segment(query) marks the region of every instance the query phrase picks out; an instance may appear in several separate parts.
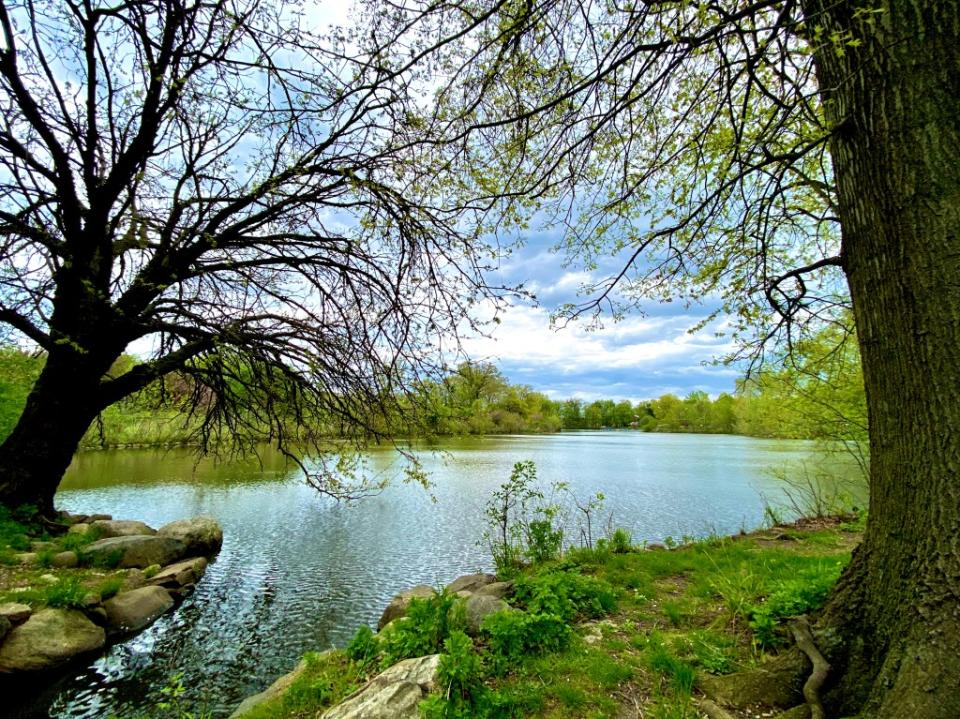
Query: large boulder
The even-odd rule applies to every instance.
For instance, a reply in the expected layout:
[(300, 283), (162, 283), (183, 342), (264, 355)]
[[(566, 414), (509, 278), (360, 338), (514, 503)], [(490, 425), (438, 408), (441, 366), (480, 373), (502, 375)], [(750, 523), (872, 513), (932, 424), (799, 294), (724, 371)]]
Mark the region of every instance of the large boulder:
[(174, 589), (197, 583), (204, 573), (208, 563), (204, 557), (198, 557), (185, 560), (163, 568), (155, 575), (148, 580), (150, 584)]
[(78, 610), (48, 608), (36, 612), (24, 623), (12, 629), (0, 647), (0, 672), (6, 673), (52, 669), (80, 656), (99, 649), (105, 644), (105, 632)]
[(92, 563), (125, 568), (143, 568), (156, 564), (163, 566), (174, 563), (184, 557), (188, 550), (183, 541), (167, 536), (151, 536), (135, 535), (109, 538), (96, 541), (84, 548), (84, 554)]
[(136, 631), (147, 626), (175, 605), (174, 601), (166, 590), (158, 586), (146, 586), (128, 592), (122, 593), (105, 602), (103, 606), (106, 612), (108, 626), (112, 632), (120, 633)]
[(223, 532), (217, 521), (211, 517), (202, 516), (193, 518), (174, 521), (160, 528), (158, 535), (179, 540), (185, 544), (190, 555), (198, 555), (209, 556), (217, 553), (221, 549), (223, 538)]
[(66, 551), (55, 554), (50, 561), (50, 566), (57, 568), (74, 568), (78, 566), (79, 562), (79, 558), (76, 552), (72, 551)]
[(436, 593), (435, 589), (427, 585), (419, 585), (395, 595), (382, 614), (378, 622), (378, 630), (382, 629), (392, 620), (405, 616), (410, 604), (411, 600), (415, 598), (422, 599), (428, 599), (433, 597)]
[(480, 632), (484, 619), (491, 614), (510, 609), (509, 605), (503, 600), (493, 596), (474, 594), (465, 599), (466, 632), (472, 636), (477, 636)]
[(141, 521), (129, 520), (98, 520), (93, 522), (89, 525), (90, 529), (98, 533), (101, 538), (108, 538), (124, 536), (150, 536), (154, 535), (158, 532)]
[(446, 587), (446, 591), (451, 594), (455, 594), (459, 592), (468, 592), (473, 593), (484, 587), (497, 581), (496, 575), (485, 573), (476, 573), (478, 574), (465, 575), (456, 579)]
[(439, 665), (439, 655), (431, 655), (402, 661), (380, 674), (344, 701), (321, 714), (321, 719), (416, 719), (420, 716), (418, 706), (428, 692), (436, 688), (437, 676)]

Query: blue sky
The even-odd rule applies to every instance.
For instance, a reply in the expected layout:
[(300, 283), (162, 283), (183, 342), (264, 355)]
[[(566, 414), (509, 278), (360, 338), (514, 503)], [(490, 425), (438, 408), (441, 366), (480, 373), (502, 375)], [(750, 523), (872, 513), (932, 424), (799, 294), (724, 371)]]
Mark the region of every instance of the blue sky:
[[(712, 395), (732, 391), (740, 371), (711, 362), (732, 350), (729, 338), (715, 336), (726, 327), (721, 318), (693, 335), (689, 331), (714, 308), (705, 306), (685, 306), (681, 301), (665, 304), (647, 303), (617, 323), (605, 317), (602, 328), (588, 331), (585, 320), (559, 328), (551, 327), (550, 314), (564, 303), (579, 301), (578, 289), (587, 281), (604, 276), (601, 270), (593, 275), (575, 266), (564, 267), (563, 258), (550, 250), (557, 236), (535, 231), (502, 264), (499, 276), (508, 284), (522, 283), (537, 296), (537, 303), (516, 304), (501, 316), (501, 323), (492, 329), (490, 338), (470, 338), (464, 346), (473, 359), (495, 362), (511, 382), (526, 384), (556, 399), (577, 397), (589, 400), (602, 398), (638, 400), (658, 397), (668, 392), (683, 396), (694, 390), (703, 390)], [(616, 265), (615, 259), (605, 262), (608, 271)]]

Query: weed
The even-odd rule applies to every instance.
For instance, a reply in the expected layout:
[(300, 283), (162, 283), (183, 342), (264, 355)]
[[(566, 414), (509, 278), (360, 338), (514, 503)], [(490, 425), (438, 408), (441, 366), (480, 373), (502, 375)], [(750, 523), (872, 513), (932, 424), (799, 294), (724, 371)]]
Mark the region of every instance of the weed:
[(662, 644), (659, 643), (650, 648), (648, 661), (651, 669), (660, 673), (668, 678), (676, 694), (680, 696), (691, 696), (696, 670), (688, 663), (676, 657)]
[(821, 606), (838, 578), (841, 567), (837, 564), (832, 570), (813, 573), (809, 576), (782, 582), (763, 604), (751, 607), (750, 612), (750, 625), (754, 632), (755, 641), (762, 647), (767, 648), (782, 644), (784, 640), (777, 631), (781, 621), (787, 618), (798, 616)]
[(622, 528), (617, 528), (610, 537), (609, 544), (611, 551), (617, 554), (623, 554), (633, 551), (632, 535), (628, 531)]
[(687, 610), (685, 604), (681, 602), (672, 600), (666, 600), (661, 603), (660, 608), (663, 613), (671, 624), (676, 627), (684, 625), (687, 621)]
[(112, 576), (101, 582), (96, 591), (99, 593), (102, 601), (106, 601), (116, 595), (122, 587), (125, 579), (121, 576)]
[(380, 648), (378, 638), (369, 626), (363, 625), (357, 631), (346, 647), (345, 651), (348, 657), (362, 666), (366, 666), (371, 663), (378, 655)]
[(553, 572), (519, 580), (515, 587), (515, 599), (534, 614), (552, 614), (568, 622), (580, 617), (596, 618), (611, 612), (616, 606), (616, 594), (612, 587), (605, 581), (581, 575), (573, 571)]
[(483, 622), (483, 629), (489, 640), (490, 650), (499, 660), (499, 667), (503, 668), (507, 664), (518, 662), (526, 655), (559, 650), (567, 644), (572, 633), (570, 626), (560, 617), (554, 614), (534, 613), (515, 610), (506, 610), (489, 615)]
[(397, 620), (391, 631), (385, 633), (381, 639), (384, 653), (383, 666), (389, 666), (402, 659), (436, 653), (442, 649), (445, 641), (452, 631), (461, 630), (466, 626), (463, 604), (456, 595), (441, 592), (428, 599), (412, 598), (406, 616)]

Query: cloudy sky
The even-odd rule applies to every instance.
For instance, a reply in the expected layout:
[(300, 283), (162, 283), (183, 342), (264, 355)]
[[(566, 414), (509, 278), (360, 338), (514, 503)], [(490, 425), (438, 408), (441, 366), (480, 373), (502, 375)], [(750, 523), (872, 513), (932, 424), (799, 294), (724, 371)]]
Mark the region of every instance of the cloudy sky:
[[(491, 330), (492, 337), (468, 340), (466, 348), (473, 358), (495, 362), (511, 382), (526, 384), (556, 399), (571, 397), (639, 400), (657, 397), (668, 392), (683, 396), (694, 390), (703, 390), (712, 395), (733, 391), (738, 370), (711, 362), (730, 351), (729, 338), (715, 336), (724, 329), (722, 319), (695, 333), (688, 332), (712, 309), (704, 306), (685, 307), (683, 303), (658, 304), (650, 302), (617, 323), (605, 317), (602, 328), (590, 330), (584, 320), (559, 327), (551, 326), (551, 313), (562, 304), (582, 300), (577, 291), (592, 275), (575, 266), (564, 267), (562, 258), (551, 250), (558, 236), (534, 231), (514, 253), (504, 261), (500, 273), (505, 284), (522, 284), (536, 296), (537, 303), (517, 304), (501, 316), (501, 323)], [(620, 268), (616, 260), (609, 261), (604, 269)]]

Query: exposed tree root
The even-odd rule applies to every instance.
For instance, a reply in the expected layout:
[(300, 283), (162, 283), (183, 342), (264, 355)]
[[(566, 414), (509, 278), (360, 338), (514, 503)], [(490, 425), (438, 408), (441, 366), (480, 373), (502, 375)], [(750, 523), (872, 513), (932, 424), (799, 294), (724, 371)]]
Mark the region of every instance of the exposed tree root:
[(710, 699), (703, 699), (698, 702), (698, 708), (710, 719), (735, 719), (735, 717)]
[(803, 694), (811, 711), (811, 719), (827, 719), (819, 694), (820, 689), (829, 674), (831, 667), (816, 646), (806, 617), (801, 617), (791, 623), (791, 629), (798, 648), (806, 654), (813, 666), (812, 672), (803, 687)]

